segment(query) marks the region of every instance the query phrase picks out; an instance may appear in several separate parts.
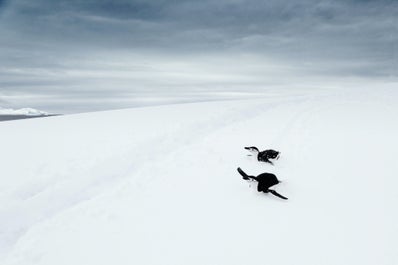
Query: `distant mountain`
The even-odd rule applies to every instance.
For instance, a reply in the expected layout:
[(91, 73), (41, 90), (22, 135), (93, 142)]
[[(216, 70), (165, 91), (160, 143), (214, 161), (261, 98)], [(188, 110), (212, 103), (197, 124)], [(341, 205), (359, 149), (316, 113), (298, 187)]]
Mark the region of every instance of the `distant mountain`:
[(50, 114), (46, 112), (31, 108), (11, 109), (1, 108), (0, 106), (0, 122), (3, 121), (17, 120), (21, 119), (38, 118), (43, 117), (54, 116), (54, 114)]
[(49, 113), (35, 109), (31, 108), (12, 109), (0, 108), (0, 115), (16, 115), (35, 116), (48, 116), (49, 114)]

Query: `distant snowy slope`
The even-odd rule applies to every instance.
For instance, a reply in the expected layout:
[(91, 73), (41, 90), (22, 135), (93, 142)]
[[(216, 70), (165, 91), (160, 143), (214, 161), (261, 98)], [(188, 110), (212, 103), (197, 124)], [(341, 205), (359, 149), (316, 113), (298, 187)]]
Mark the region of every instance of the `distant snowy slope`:
[[(145, 264), (162, 265), (211, 264), (287, 264), (362, 264), (398, 265), (398, 193), (396, 189), (398, 182), (398, 143), (397, 138), (398, 92), (393, 89), (382, 88), (375, 90), (342, 90), (284, 91), (262, 99), (174, 105), (100, 112), (0, 123), (1, 170), (0, 193), (0, 264), (24, 264), (58, 265)], [(256, 192), (255, 183), (244, 182), (235, 170), (239, 166), (249, 174), (274, 172), (283, 182), (274, 188), (290, 199), (286, 201)], [(280, 150), (283, 154), (274, 166), (257, 162), (242, 148), (249, 145)]]
[(2, 108), (0, 106), (0, 115), (19, 115), (36, 116), (49, 115), (49, 113), (35, 109), (31, 108), (12, 109)]

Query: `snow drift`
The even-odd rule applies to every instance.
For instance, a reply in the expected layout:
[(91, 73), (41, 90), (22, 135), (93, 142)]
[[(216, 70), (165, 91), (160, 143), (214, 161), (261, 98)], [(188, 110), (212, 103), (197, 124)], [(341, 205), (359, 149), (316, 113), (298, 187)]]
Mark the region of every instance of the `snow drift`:
[[(45, 264), (49, 265), (92, 264), (274, 264), (398, 264), (398, 217), (397, 208), (398, 136), (398, 91), (385, 88), (376, 90), (315, 90), (310, 93), (285, 91), (263, 98), (254, 100), (185, 104), (92, 113), (0, 123), (0, 160), (2, 164), (0, 188), (0, 264)], [(275, 173), (283, 182), (274, 187), (278, 192), (289, 197), (288, 201), (256, 192), (255, 183), (244, 182), (236, 170), (238, 166), (253, 175), (265, 172)], [(273, 148), (282, 152), (281, 158), (272, 165), (256, 162), (242, 147), (254, 144), (262, 149)]]

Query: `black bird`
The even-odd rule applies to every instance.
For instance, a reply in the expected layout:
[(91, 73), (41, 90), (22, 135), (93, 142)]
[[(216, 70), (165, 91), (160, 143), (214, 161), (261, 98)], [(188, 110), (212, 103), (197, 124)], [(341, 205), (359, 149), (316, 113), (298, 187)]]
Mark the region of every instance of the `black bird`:
[(259, 175), (256, 177), (247, 175), (241, 168), (237, 168), (238, 172), (242, 175), (243, 179), (248, 180), (252, 179), (258, 182), (257, 191), (260, 192), (268, 193), (269, 192), (274, 195), (285, 200), (289, 199), (281, 195), (274, 190), (270, 189), (269, 188), (279, 183), (281, 183), (280, 182), (274, 174), (270, 173), (263, 173)]
[(260, 152), (257, 147), (252, 146), (250, 147), (244, 147), (244, 148), (252, 153), (257, 156), (258, 161), (266, 162), (272, 164), (273, 166), (273, 162), (268, 159), (279, 159), (280, 153), (280, 152), (270, 149), (265, 150)]

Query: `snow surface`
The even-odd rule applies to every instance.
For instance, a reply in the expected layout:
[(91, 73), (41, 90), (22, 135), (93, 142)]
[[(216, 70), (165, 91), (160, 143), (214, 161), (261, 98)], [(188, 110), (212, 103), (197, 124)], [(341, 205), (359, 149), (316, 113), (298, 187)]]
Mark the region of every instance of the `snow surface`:
[[(0, 152), (1, 170), (0, 193), (0, 264), (94, 265), (125, 264), (207, 264), (287, 264), (371, 264), (398, 265), (398, 140), (398, 91), (393, 88), (346, 90), (327, 89), (291, 92), (287, 90), (254, 100), (185, 104), (91, 113), (7, 122), (0, 124)], [(253, 175), (265, 172), (275, 173), (283, 182), (274, 188), (288, 198), (287, 202), (270, 195), (257, 193), (255, 183), (244, 182), (236, 171), (237, 166)], [(255, 161), (242, 147), (254, 144), (262, 149), (275, 148), (283, 153), (274, 166)]]
[(35, 109), (31, 108), (12, 109), (2, 108), (0, 106), (0, 115), (17, 115), (36, 116), (42, 116), (49, 115), (49, 113)]

